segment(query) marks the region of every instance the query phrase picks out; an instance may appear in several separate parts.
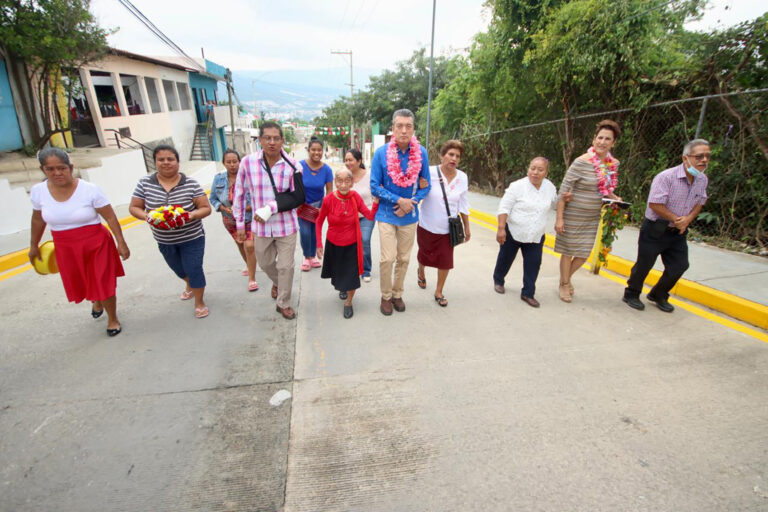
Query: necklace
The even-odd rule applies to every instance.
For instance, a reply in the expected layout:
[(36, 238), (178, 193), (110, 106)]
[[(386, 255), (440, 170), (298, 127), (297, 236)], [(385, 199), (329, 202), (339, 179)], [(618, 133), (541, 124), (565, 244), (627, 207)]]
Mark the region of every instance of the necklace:
[(407, 168), (404, 174), (402, 170), (397, 152), (397, 144), (394, 136), (388, 146), (386, 154), (387, 167), (387, 171), (394, 184), (400, 187), (409, 187), (417, 181), (421, 169), (422, 159), (420, 144), (415, 136), (409, 141), (409, 151)]
[(349, 198), (347, 197), (342, 197), (342, 193), (341, 195), (338, 191), (335, 191), (334, 193), (336, 197), (340, 200), (342, 209), (341, 215), (346, 216), (348, 213), (348, 204)]
[(608, 151), (605, 158), (601, 161), (600, 157), (595, 152), (594, 147), (590, 147), (587, 152), (590, 158), (596, 176), (598, 180), (598, 190), (602, 196), (609, 196), (616, 189), (618, 182), (618, 165), (616, 161)]

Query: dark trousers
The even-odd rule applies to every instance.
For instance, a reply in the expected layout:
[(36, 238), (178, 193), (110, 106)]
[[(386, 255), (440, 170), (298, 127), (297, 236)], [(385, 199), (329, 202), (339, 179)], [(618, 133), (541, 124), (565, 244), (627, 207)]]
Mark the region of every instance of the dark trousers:
[(504, 285), (506, 275), (509, 271), (518, 251), (522, 251), (523, 261), (523, 287), (520, 295), (533, 298), (535, 293), (535, 285), (539, 272), (542, 260), (544, 237), (543, 235), (539, 243), (522, 243), (515, 240), (512, 236), (507, 226), (505, 227), (506, 233), (506, 241), (500, 247), (493, 275), (494, 284)]
[(680, 234), (676, 229), (665, 228), (663, 231), (654, 226), (654, 222), (646, 218), (641, 227), (638, 240), (638, 254), (636, 262), (631, 271), (624, 294), (628, 298), (633, 297), (637, 298), (641, 293), (645, 279), (660, 255), (664, 266), (664, 272), (657, 283), (650, 292), (649, 295), (657, 299), (668, 299), (671, 290), (689, 267), (686, 233)]

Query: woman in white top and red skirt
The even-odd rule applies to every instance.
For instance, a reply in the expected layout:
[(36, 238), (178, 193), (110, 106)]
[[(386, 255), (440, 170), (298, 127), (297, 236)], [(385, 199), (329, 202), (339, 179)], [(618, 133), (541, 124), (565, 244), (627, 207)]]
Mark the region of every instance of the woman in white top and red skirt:
[(433, 267), (438, 269), (437, 281), (434, 296), (435, 301), (442, 307), (446, 307), (448, 302), (443, 293), (443, 288), (449, 272), (453, 267), (453, 247), (450, 241), (448, 212), (446, 208), (446, 199), (452, 217), (461, 216), (464, 228), (466, 243), (470, 239), (468, 191), (468, 179), (466, 174), (457, 167), (463, 152), (463, 144), (457, 140), (449, 140), (440, 147), (441, 165), (430, 167), (431, 189), (421, 205), (419, 223), (417, 228), (418, 258), (418, 284), (421, 289), (426, 288), (425, 267)]
[[(114, 337), (122, 331), (116, 310), (116, 292), (117, 278), (125, 275), (120, 257), (124, 260), (131, 255), (122, 234), (121, 227), (107, 198), (98, 186), (74, 177), (72, 164), (67, 153), (57, 148), (49, 148), (40, 152), (38, 158), (47, 179), (31, 188), (30, 197), (33, 207), (29, 259), (34, 264), (34, 259), (41, 259), (38, 245), (47, 225), (51, 228), (55, 249), (56, 261), (68, 300), (77, 303), (87, 299), (93, 303), (91, 313), (94, 318), (99, 318), (105, 309), (108, 316), (107, 334)], [(112, 234), (102, 225), (100, 217), (104, 219), (110, 227)], [(116, 248), (113, 234), (118, 243)]]

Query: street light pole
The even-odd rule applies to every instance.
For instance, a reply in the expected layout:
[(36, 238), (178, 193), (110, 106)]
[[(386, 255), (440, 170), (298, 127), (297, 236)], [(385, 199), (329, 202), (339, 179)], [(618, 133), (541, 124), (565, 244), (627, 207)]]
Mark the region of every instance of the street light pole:
[(436, 0), (433, 0), (433, 7), (432, 26), (431, 39), (430, 56), (429, 73), (428, 106), (426, 128), (426, 148), (429, 153), (429, 140), (430, 134), (431, 112), (432, 91), (433, 75), (433, 57), (434, 45), (435, 23)]
[[(350, 61), (350, 84), (346, 84), (350, 86), (350, 103), (352, 107), (354, 101), (353, 96), (354, 92), (353, 91), (354, 84), (353, 79), (353, 52), (350, 50), (341, 51), (343, 50), (331, 50), (331, 54), (349, 55)], [(350, 147), (354, 149), (354, 120), (353, 115), (351, 115), (350, 124)]]

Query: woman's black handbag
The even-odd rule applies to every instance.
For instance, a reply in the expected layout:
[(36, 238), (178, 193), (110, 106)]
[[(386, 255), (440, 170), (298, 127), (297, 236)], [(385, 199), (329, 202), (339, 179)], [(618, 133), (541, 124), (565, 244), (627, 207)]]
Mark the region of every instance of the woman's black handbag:
[(458, 214), (455, 218), (451, 216), (442, 174), (438, 165), (437, 167), (437, 171), (446, 209), (449, 225), (449, 235), (451, 246), (454, 247), (464, 242), (465, 238), (463, 223)]
[(290, 161), (286, 155), (282, 155), (284, 159), (293, 170), (293, 181), (294, 189), (283, 192), (278, 192), (271, 170), (265, 158), (262, 158), (263, 165), (270, 179), (274, 193), (278, 212), (283, 212), (298, 208), (305, 202), (305, 191), (303, 183), (303, 176)]

